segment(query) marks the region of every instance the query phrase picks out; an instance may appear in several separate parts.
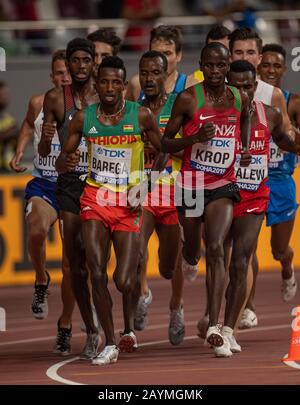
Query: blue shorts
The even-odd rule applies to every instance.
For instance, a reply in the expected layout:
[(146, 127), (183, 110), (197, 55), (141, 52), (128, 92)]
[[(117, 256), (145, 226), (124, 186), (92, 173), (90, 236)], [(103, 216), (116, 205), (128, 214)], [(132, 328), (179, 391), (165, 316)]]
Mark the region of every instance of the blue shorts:
[(33, 197), (39, 197), (48, 203), (56, 210), (58, 215), (60, 211), (58, 203), (56, 197), (55, 193), (56, 187), (56, 182), (52, 182), (48, 180), (36, 177), (29, 181), (25, 190), (25, 200), (28, 202)]
[(270, 188), (270, 199), (266, 216), (267, 222), (267, 226), (272, 226), (272, 225), (293, 220), (296, 214), (298, 206), (296, 199), (296, 188), (294, 180), (291, 175), (281, 180), (271, 180), (269, 179), (267, 184)]

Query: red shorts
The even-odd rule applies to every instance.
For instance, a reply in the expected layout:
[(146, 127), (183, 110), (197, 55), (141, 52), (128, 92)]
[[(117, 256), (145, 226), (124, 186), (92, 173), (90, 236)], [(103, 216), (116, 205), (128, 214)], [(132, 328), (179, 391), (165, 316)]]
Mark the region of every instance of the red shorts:
[(160, 224), (171, 225), (178, 225), (178, 215), (177, 210), (174, 203), (174, 186), (160, 185), (156, 186), (152, 192), (148, 194), (143, 204), (143, 208), (147, 211), (153, 214), (156, 222)]
[(140, 232), (142, 217), (141, 213), (131, 212), (129, 207), (127, 205), (127, 193), (121, 193), (115, 192), (102, 188), (93, 187), (89, 185), (86, 185), (80, 201), (81, 210), (80, 213), (80, 217), (82, 221), (95, 220), (101, 221), (104, 225), (107, 228), (112, 232), (116, 231), (135, 232)]
[(269, 199), (269, 194), (268, 189), (263, 195), (260, 193), (256, 193), (244, 192), (240, 190), (241, 201), (234, 204), (234, 208), (233, 215), (234, 217), (238, 217), (251, 214), (261, 214), (266, 212), (267, 210)]

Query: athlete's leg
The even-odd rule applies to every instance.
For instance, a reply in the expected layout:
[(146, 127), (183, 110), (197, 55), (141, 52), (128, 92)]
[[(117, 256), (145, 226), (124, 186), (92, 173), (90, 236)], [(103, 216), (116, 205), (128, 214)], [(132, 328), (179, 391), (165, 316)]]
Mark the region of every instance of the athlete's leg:
[(139, 260), (137, 253), (140, 248), (140, 236), (138, 232), (129, 232), (115, 231), (112, 236), (113, 244), (116, 256), (116, 268), (113, 277), (117, 288), (123, 295), (123, 304), (124, 326), (124, 333), (127, 334), (134, 330), (134, 314), (133, 293), (137, 280), (137, 275)]
[(275, 224), (271, 226), (271, 243), (272, 253), (275, 260), (280, 261), (282, 268), (282, 279), (289, 279), (292, 275), (293, 269), (292, 262), (294, 253), (292, 249), (289, 245), (294, 226), (295, 218), (293, 220)]
[(26, 210), (26, 220), (28, 228), (28, 249), (36, 274), (36, 283), (40, 285), (47, 285), (48, 279), (45, 268), (46, 260), (46, 241), (48, 232), (51, 226), (57, 219), (57, 211), (47, 202), (39, 197), (32, 197), (28, 202)]
[(61, 291), (61, 295), (63, 307), (61, 316), (59, 317), (60, 323), (61, 328), (71, 328), (72, 314), (74, 309), (75, 303), (75, 299), (73, 291), (71, 273), (69, 263), (65, 251), (64, 242), (62, 238), (63, 243), (62, 266), (62, 274)]
[(159, 239), (159, 248), (158, 252), (159, 260), (159, 270), (161, 275), (166, 279), (172, 279), (175, 272), (176, 266), (180, 243), (180, 232), (178, 224), (166, 225), (168, 224), (157, 224), (155, 228)]
[[(225, 198), (221, 198), (210, 203), (205, 207), (205, 212), (206, 247), (207, 269), (207, 273), (210, 278), (210, 284), (208, 292), (209, 324), (210, 328), (217, 326), (224, 288), (225, 278), (224, 243), (232, 222), (233, 208), (232, 200)], [(214, 333), (215, 339), (210, 339), (210, 343), (215, 346), (223, 345), (222, 339), (219, 339), (217, 335)]]
[(134, 328), (137, 330), (144, 330), (147, 322), (147, 308), (152, 300), (152, 296), (148, 286), (146, 272), (147, 268), (148, 252), (147, 246), (150, 238), (155, 228), (155, 219), (154, 215), (150, 212), (144, 209), (140, 235), (140, 254), (137, 275), (136, 283), (134, 288), (132, 300), (132, 304), (134, 309), (135, 316), (134, 321)]
[(93, 320), (88, 283), (88, 273), (85, 261), (85, 251), (82, 240), (81, 229), (81, 223), (79, 215), (65, 211), (61, 211), (61, 215), (65, 250), (66, 255), (69, 262), (73, 289), (76, 300), (83, 320), (86, 326), (87, 333), (98, 333), (93, 321)]
[(249, 214), (234, 219), (232, 227), (233, 243), (232, 256), (230, 266), (230, 281), (228, 286), (225, 313), (225, 326), (228, 326), (233, 329), (237, 320), (246, 297), (248, 266), (254, 249), (256, 245), (259, 234), (264, 216), (264, 214), (257, 215)]
[(183, 236), (182, 234), (183, 240), (182, 255), (184, 260), (191, 265), (197, 265), (201, 257), (201, 233), (202, 217), (187, 217), (182, 213), (178, 211), (179, 223), (182, 228)]
[[(115, 345), (115, 340), (112, 313), (112, 301), (110, 293), (108, 289), (107, 260), (110, 248), (110, 231), (105, 227), (101, 221), (95, 220), (82, 221), (82, 230), (86, 253), (86, 265), (90, 275), (92, 286), (93, 299), (97, 314), (104, 332), (106, 340), (106, 345)], [(87, 299), (90, 306), (90, 298)]]

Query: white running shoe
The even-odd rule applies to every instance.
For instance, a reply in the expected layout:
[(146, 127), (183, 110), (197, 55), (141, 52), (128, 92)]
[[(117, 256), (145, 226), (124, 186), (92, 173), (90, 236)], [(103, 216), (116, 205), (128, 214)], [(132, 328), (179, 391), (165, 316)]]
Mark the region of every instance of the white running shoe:
[(169, 340), (172, 345), (179, 345), (183, 341), (185, 334), (184, 314), (183, 307), (179, 309), (170, 311), (170, 316), (169, 331), (168, 336), (169, 334)]
[(231, 357), (233, 354), (228, 337), (227, 336), (223, 336), (223, 345), (218, 347), (214, 347), (214, 352), (216, 357)]
[(184, 278), (190, 281), (194, 281), (197, 277), (198, 269), (198, 265), (193, 265), (189, 264), (182, 256), (182, 270)]
[(254, 311), (250, 310), (249, 308), (245, 308), (245, 309), (242, 315), (239, 326), (239, 329), (249, 329), (257, 326), (258, 324), (258, 319)]
[(151, 304), (152, 300), (152, 293), (150, 289), (148, 291), (148, 295), (141, 295), (139, 298), (136, 310), (134, 321), (134, 329), (140, 331), (144, 330), (147, 324), (148, 318), (147, 313), (147, 309), (150, 304)]
[(285, 302), (289, 302), (290, 301), (295, 297), (297, 290), (297, 280), (296, 280), (294, 271), (293, 270), (292, 276), (288, 279), (282, 279), (282, 286), (281, 288), (282, 298)]
[(227, 336), (228, 342), (229, 340), (230, 348), (231, 352), (234, 353), (240, 353), (242, 350), (240, 345), (238, 344), (234, 335), (230, 336)]
[(95, 365), (99, 365), (99, 366), (117, 362), (119, 351), (116, 345), (109, 345), (111, 346), (106, 346), (103, 350), (97, 357), (92, 360), (92, 364)]
[(133, 331), (130, 332), (125, 334), (126, 333), (121, 333), (121, 337), (118, 345), (119, 351), (122, 353), (131, 353), (137, 349), (138, 348), (137, 339)]

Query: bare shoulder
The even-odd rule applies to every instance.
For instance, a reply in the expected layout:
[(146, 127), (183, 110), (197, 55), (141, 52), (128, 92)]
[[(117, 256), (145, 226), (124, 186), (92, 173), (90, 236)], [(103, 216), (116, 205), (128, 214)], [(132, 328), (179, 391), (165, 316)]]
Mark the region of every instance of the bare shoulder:
[(279, 110), (278, 108), (264, 104), (267, 120), (269, 127), (270, 130), (279, 124), (282, 120), (282, 115)]
[(62, 100), (63, 98), (63, 92), (62, 88), (52, 88), (52, 89), (48, 91), (45, 95), (45, 100), (50, 101), (56, 102)]
[(272, 98), (274, 101), (279, 101), (277, 100), (281, 101), (283, 100), (284, 102), (284, 96), (282, 91), (278, 87), (274, 87), (273, 89), (273, 93)]
[(300, 110), (300, 95), (293, 93), (290, 94), (289, 102), (288, 106), (290, 106), (295, 110)]
[(29, 105), (37, 111), (38, 110), (40, 111), (42, 109), (44, 98), (44, 94), (42, 95), (36, 95), (32, 96), (29, 102)]

